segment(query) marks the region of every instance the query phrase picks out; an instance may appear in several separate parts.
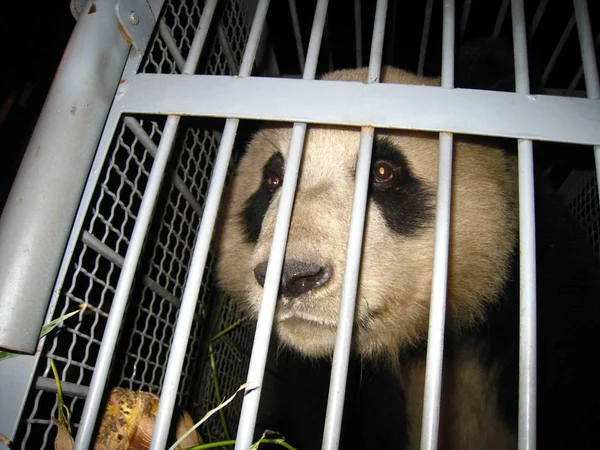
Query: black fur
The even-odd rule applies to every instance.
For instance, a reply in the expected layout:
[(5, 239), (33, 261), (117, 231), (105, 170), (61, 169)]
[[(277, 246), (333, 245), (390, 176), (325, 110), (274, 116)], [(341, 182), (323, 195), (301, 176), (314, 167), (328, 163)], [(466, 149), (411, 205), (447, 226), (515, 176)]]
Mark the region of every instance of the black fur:
[(380, 161), (385, 161), (391, 164), (395, 169), (396, 175), (394, 181), (389, 185), (381, 185), (372, 181), (370, 191), (370, 197), (379, 208), (389, 228), (396, 233), (403, 235), (413, 235), (423, 228), (431, 225), (434, 218), (433, 200), (434, 196), (433, 190), (424, 182), (413, 175), (409, 165), (401, 150), (397, 148), (388, 140), (384, 138), (377, 138), (374, 142), (373, 147), (372, 166)]
[[(260, 186), (247, 200), (243, 209), (241, 215), (246, 241), (250, 243), (256, 243), (259, 237), (264, 217), (267, 211), (273, 195), (262, 182)], [(284, 168), (284, 160), (281, 153), (277, 152), (272, 155), (263, 168), (263, 181), (272, 176), (276, 176), (283, 180)]]
[[(321, 448), (331, 370), (331, 362), (325, 359), (310, 360), (284, 349), (279, 351), (276, 360), (271, 359), (271, 366), (264, 383), (255, 436), (256, 441), (266, 429), (275, 430), (285, 436), (287, 442), (299, 450), (315, 450)], [(408, 442), (408, 433), (404, 394), (397, 380), (387, 368), (381, 367), (370, 361), (363, 361), (356, 357), (351, 357), (349, 367), (345, 397), (340, 449), (349, 450), (364, 450), (405, 449)], [(263, 447), (275, 449), (276, 445)]]
[[(597, 425), (600, 421), (600, 393), (599, 374), (595, 360), (597, 335), (599, 330), (600, 271), (581, 230), (574, 223), (565, 207), (561, 204), (541, 173), (536, 173), (535, 199), (536, 210), (537, 317), (538, 323), (537, 412), (538, 448), (566, 448), (581, 449), (594, 448), (600, 439)], [(498, 306), (489, 311), (487, 326), (470, 336), (485, 344), (484, 363), (500, 363), (500, 373), (497, 384), (500, 411), (506, 422), (516, 428), (518, 411), (519, 299), (519, 253), (516, 249), (510, 277)]]

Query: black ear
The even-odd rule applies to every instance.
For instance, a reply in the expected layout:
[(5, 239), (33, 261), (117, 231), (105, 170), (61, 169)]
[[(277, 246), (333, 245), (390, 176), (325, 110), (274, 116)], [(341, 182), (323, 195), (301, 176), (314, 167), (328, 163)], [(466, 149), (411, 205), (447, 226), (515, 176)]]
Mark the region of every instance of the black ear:
[[(510, 42), (503, 38), (484, 37), (468, 41), (461, 44), (456, 57), (455, 78), (455, 86), (461, 88), (481, 89), (511, 92), (515, 92), (514, 61), (513, 49)], [(530, 54), (529, 60), (530, 78), (530, 93), (540, 93), (540, 78), (536, 63)]]

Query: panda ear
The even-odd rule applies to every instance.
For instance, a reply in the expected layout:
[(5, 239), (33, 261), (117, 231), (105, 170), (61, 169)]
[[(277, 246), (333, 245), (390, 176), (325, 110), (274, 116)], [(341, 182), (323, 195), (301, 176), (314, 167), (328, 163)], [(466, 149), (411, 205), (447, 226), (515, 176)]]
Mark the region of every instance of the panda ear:
[[(512, 45), (507, 39), (499, 38), (484, 37), (468, 41), (461, 44), (457, 53), (455, 73), (455, 86), (459, 88), (484, 89), (488, 90), (514, 92), (515, 88), (514, 73), (514, 58)], [(530, 51), (530, 89), (532, 93), (540, 93), (539, 71)]]

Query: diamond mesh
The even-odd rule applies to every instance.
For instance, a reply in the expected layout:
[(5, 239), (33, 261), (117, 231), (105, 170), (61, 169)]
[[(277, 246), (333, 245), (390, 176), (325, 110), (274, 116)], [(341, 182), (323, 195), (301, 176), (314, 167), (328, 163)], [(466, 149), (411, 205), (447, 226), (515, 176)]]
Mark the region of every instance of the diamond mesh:
[[(112, 385), (158, 393), (164, 377), (178, 312), (179, 302), (182, 297), (202, 209), (219, 143), (219, 132), (198, 127), (197, 121), (180, 128), (180, 141), (175, 143), (172, 168), (167, 175), (146, 246), (139, 275), (133, 290), (114, 365), (116, 372), (112, 377)], [(89, 385), (120, 272), (120, 266), (125, 255), (152, 164), (152, 149), (145, 148), (137, 137), (122, 123), (115, 138), (91, 203), (82, 238), (72, 257), (71, 268), (66, 277), (55, 315), (60, 316), (86, 304), (86, 309), (79, 320), (67, 321), (54, 332), (45, 344), (37, 375), (49, 379), (53, 378), (48, 358), (55, 360), (61, 382), (85, 387)], [(215, 297), (213, 269), (214, 256), (209, 254), (197, 308), (187, 348), (177, 400), (179, 404), (199, 414), (203, 414), (198, 405), (208, 404), (213, 397), (206, 400), (197, 396), (215, 395), (202, 387), (200, 366), (208, 312)], [(32, 389), (24, 417), (21, 448), (48, 448), (52, 446), (55, 433), (51, 418), (57, 416), (55, 394), (42, 389)], [(243, 382), (245, 363), (240, 363), (237, 369), (229, 367), (231, 356), (220, 342), (213, 345), (219, 370), (225, 370), (223, 390), (229, 392)], [(139, 121), (144, 130), (156, 146), (160, 140), (164, 118)], [(72, 414), (72, 426), (76, 429), (84, 402), (66, 391), (65, 400)], [(224, 328), (237, 319), (227, 306), (217, 322)], [(251, 337), (234, 330), (231, 335), (238, 346), (246, 345)], [(238, 410), (232, 409), (230, 415), (236, 416)]]
[(597, 181), (595, 171), (579, 175), (575, 184), (569, 189), (568, 206), (572, 214), (585, 231), (597, 258), (600, 259), (600, 205), (598, 195)]
[[(178, 56), (185, 60), (191, 47), (195, 31), (200, 21), (204, 3), (200, 1), (173, 0), (167, 3), (162, 16), (162, 32), (169, 35), (175, 43), (176, 49), (170, 49), (161, 33), (156, 33), (150, 44), (150, 48), (140, 69), (141, 72), (171, 74), (182, 73), (176, 62)], [(216, 11), (218, 26), (222, 28), (226, 40), (220, 40), (215, 31), (218, 27), (212, 27), (208, 37), (206, 58), (201, 59), (196, 73), (207, 74), (228, 75), (234, 73), (234, 67), (240, 65), (248, 35), (245, 24), (247, 8), (242, 0), (230, 0), (225, 3), (223, 8)], [(234, 61), (228, 62), (226, 54), (231, 53)]]
[[(56, 395), (46, 387), (54, 382), (49, 359), (54, 360), (64, 391), (64, 400), (71, 413), (71, 424), (75, 434), (84, 404), (86, 389), (90, 382), (122, 265), (151, 170), (155, 148), (160, 143), (165, 117), (147, 117), (138, 121), (149, 140), (145, 141), (122, 121), (117, 128), (91, 201), (80, 239), (71, 257), (54, 313), (55, 318), (87, 305), (82, 313), (58, 326), (46, 339), (36, 371), (36, 380), (46, 381), (30, 390), (13, 448), (52, 448), (56, 430), (51, 418), (57, 417)], [(171, 167), (165, 178), (132, 292), (114, 361), (110, 384), (137, 390), (160, 392), (197, 231), (221, 134), (199, 120), (182, 120), (173, 150)], [(238, 314), (227, 302), (217, 315), (213, 308), (219, 303), (213, 273), (214, 255), (209, 253), (198, 303), (187, 348), (177, 400), (198, 419), (219, 400), (211, 373), (211, 358), (207, 358), (208, 317), (215, 317), (213, 330), (222, 330), (239, 320)], [(203, 1), (174, 0), (166, 2), (161, 19), (161, 31), (155, 33), (141, 67), (140, 72), (176, 74), (181, 71), (181, 62), (188, 55), (203, 7)], [(228, 0), (217, 12), (221, 37), (216, 31), (209, 35), (204, 54), (199, 64), (198, 73), (231, 74), (240, 63), (247, 37), (245, 24), (246, 11), (242, 0)], [(244, 381), (247, 363), (235, 357), (238, 351), (246, 358), (253, 331), (246, 326), (237, 326), (210, 347), (215, 362), (222, 395), (229, 395)], [(240, 405), (239, 400), (226, 411), (228, 426), (235, 426)], [(212, 425), (206, 435), (225, 436)], [(154, 143), (154, 148), (146, 148), (141, 141)]]
[[(65, 278), (54, 316), (56, 318), (87, 305), (79, 320), (67, 320), (54, 331), (45, 342), (44, 349), (45, 358), (40, 358), (36, 376), (53, 379), (49, 359), (55, 360), (61, 382), (84, 386), (89, 385), (121, 268), (106, 258), (106, 253), (80, 242), (71, 257), (71, 267)], [(107, 159), (91, 204), (84, 230), (101, 243), (101, 247), (121, 256), (125, 255), (153, 158), (123, 125), (114, 140), (111, 154)], [(32, 390), (25, 414), (25, 432), (20, 448), (47, 448), (49, 436), (55, 435), (51, 418), (56, 416), (55, 394), (41, 390)], [(72, 413), (72, 424), (75, 428), (84, 402), (68, 395), (64, 398)], [(162, 124), (145, 120), (142, 125), (152, 139), (158, 141)]]

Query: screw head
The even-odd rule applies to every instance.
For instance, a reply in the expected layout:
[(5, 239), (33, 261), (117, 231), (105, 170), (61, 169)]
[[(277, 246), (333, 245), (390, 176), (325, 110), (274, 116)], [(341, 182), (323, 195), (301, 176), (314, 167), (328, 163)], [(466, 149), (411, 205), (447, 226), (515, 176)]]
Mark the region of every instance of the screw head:
[(131, 24), (135, 26), (136, 25), (139, 23), (139, 18), (137, 14), (133, 11), (129, 13), (129, 20)]

